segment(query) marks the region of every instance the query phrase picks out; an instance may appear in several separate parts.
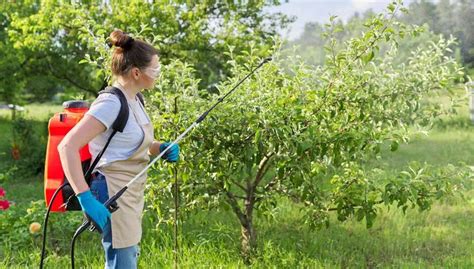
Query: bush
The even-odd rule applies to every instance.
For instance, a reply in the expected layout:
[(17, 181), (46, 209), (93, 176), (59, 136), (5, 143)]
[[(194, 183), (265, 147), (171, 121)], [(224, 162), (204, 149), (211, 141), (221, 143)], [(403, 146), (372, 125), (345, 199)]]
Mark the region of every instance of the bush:
[[(45, 122), (38, 122), (21, 117), (17, 117), (12, 123), (13, 132), (12, 153), (12, 157), (22, 176), (29, 175), (37, 175), (43, 171), (45, 158), (45, 152), (47, 140), (46, 133), (40, 130), (45, 130), (44, 126)], [(42, 129), (38, 130), (38, 125), (40, 125)]]
[[(14, 250), (19, 249), (25, 249), (33, 247), (40, 247), (42, 240), (42, 228), (44, 216), (44, 200), (37, 200), (30, 202), (29, 206), (12, 204), (8, 210), (0, 211), (0, 217), (2, 220), (0, 223), (0, 237), (2, 242), (2, 246), (6, 249)], [(74, 214), (52, 213), (49, 220), (49, 229), (47, 237), (49, 244), (57, 245), (62, 240), (64, 245), (61, 245), (60, 249), (67, 250), (69, 241), (63, 239), (68, 238), (68, 235), (72, 233), (74, 228), (78, 226), (82, 222), (81, 218)], [(38, 223), (41, 223), (38, 229)], [(54, 233), (50, 232), (54, 229)]]

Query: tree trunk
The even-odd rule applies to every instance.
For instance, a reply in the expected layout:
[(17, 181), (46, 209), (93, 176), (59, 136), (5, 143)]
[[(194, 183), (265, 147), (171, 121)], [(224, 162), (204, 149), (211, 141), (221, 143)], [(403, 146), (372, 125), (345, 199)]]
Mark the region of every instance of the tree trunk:
[(241, 255), (245, 264), (250, 265), (253, 257), (256, 251), (257, 244), (256, 243), (256, 233), (253, 224), (253, 211), (255, 203), (253, 192), (248, 192), (245, 199), (243, 208), (240, 207), (236, 197), (232, 192), (226, 191), (228, 202), (231, 207), (238, 218), (240, 222), (241, 226)]
[(250, 265), (256, 251), (256, 234), (255, 229), (253, 223), (253, 211), (255, 202), (253, 192), (251, 187), (250, 189), (251, 191), (247, 193), (247, 196), (244, 203), (244, 218), (241, 219), (241, 253), (245, 264)]
[(241, 253), (245, 264), (250, 265), (254, 256), (255, 256), (257, 249), (256, 236), (256, 232), (253, 223), (253, 212), (256, 201), (255, 195), (256, 189), (259, 184), (265, 175), (268, 169), (268, 163), (272, 157), (275, 153), (271, 152), (263, 157), (259, 164), (257, 174), (254, 182), (247, 180), (247, 185), (245, 189), (246, 195), (244, 202), (244, 211), (239, 218), (241, 223)]
[(254, 256), (256, 249), (256, 235), (252, 220), (252, 216), (247, 216), (246, 221), (246, 222), (241, 225), (241, 253), (245, 264), (250, 265), (251, 263), (252, 257)]

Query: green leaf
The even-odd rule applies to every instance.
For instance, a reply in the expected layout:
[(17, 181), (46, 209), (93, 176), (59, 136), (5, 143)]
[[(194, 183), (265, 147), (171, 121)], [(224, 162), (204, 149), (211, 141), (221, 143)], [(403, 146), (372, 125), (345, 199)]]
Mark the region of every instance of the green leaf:
[(395, 141), (392, 141), (390, 148), (390, 149), (393, 153), (395, 151), (399, 148), (399, 144), (398, 142), (394, 140)]
[(387, 8), (388, 10), (393, 13), (396, 7), (395, 4), (391, 3), (387, 6)]
[(374, 57), (374, 52), (372, 49), (369, 53), (362, 57), (363, 62), (366, 64), (371, 61)]

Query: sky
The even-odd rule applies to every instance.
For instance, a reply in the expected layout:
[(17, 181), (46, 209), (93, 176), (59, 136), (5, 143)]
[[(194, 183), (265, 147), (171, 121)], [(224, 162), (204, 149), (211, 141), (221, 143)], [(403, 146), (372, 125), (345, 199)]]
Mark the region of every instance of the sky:
[[(376, 12), (382, 11), (392, 0), (313, 0), (289, 0), (288, 3), (283, 3), (279, 6), (267, 8), (268, 12), (281, 12), (288, 15), (293, 15), (297, 17), (297, 19), (290, 27), (289, 31), (281, 33), (283, 36), (291, 40), (295, 39), (303, 32), (304, 26), (307, 22), (316, 22), (323, 23), (328, 22), (329, 16), (336, 15), (344, 21), (345, 21), (356, 12), (362, 13), (367, 10), (371, 9)], [(415, 0), (404, 0), (404, 5), (407, 6)]]

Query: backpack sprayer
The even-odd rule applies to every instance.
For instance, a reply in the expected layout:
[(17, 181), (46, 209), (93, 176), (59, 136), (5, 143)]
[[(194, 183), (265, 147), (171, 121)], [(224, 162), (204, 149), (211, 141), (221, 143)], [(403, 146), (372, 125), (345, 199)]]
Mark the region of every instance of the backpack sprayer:
[[(230, 90), (223, 96), (218, 98), (217, 102), (201, 115), (182, 133), (166, 148), (157, 156), (139, 173), (121, 189), (104, 203), (104, 206), (112, 213), (119, 209), (116, 201), (127, 191), (128, 187), (134, 183), (139, 178), (158, 160), (173, 146), (183, 139), (187, 134), (205, 119), (207, 115), (239, 86), (257, 70), (266, 63), (273, 59), (270, 57), (264, 59), (261, 63), (242, 79)], [(66, 181), (61, 184), (52, 195), (45, 187), (45, 193), (49, 202), (48, 208), (45, 217), (43, 229), (43, 242), (40, 268), (43, 268), (45, 252), (46, 236), (46, 228), (49, 215), (54, 203), (56, 211), (63, 211), (66, 209), (61, 209), (66, 204), (70, 204), (70, 200), (74, 200), (75, 196), (71, 195), (66, 203), (61, 206), (57, 202), (55, 205), (55, 199), (62, 189), (69, 187), (70, 189), (70, 184)], [(102, 232), (98, 225), (85, 213), (85, 221), (79, 226), (75, 232), (71, 242), (71, 267), (74, 268), (74, 248), (75, 242), (78, 236), (87, 229), (94, 231)], [(85, 178), (88, 183), (93, 169), (101, 157), (117, 130), (114, 127), (114, 131), (109, 138), (104, 147), (90, 166), (85, 173)], [(83, 170), (87, 170), (86, 169), (90, 160), (87, 149), (83, 149), (81, 149), (81, 159), (83, 162)], [(77, 123), (82, 117), (83, 113), (78, 119), (76, 116), (74, 123)], [(122, 123), (122, 131), (125, 124)], [(122, 103), (122, 109), (124, 106)]]

